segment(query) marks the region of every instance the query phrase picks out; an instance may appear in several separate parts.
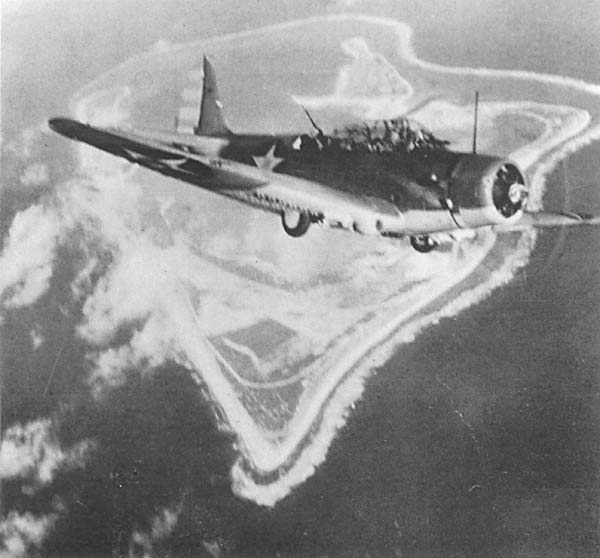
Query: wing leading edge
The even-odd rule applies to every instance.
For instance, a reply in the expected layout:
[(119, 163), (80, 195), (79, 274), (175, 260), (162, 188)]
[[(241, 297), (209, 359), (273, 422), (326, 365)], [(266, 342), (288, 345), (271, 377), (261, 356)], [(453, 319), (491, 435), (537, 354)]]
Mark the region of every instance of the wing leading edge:
[(220, 157), (204, 155), (191, 151), (193, 146), (186, 144), (184, 137), (178, 137), (176, 143), (167, 143), (149, 133), (111, 128), (98, 128), (67, 118), (55, 118), (48, 121), (51, 129), (64, 136), (90, 145), (170, 177), (176, 178), (225, 196), (278, 214), (297, 212), (310, 217), (311, 222), (319, 222), (329, 226), (349, 229), (365, 234), (380, 234), (385, 231), (400, 231), (404, 224), (404, 217), (390, 202), (343, 192), (305, 179), (283, 174)]
[(499, 225), (493, 228), (500, 232), (507, 232), (532, 228), (539, 228), (543, 229), (552, 228), (580, 226), (595, 226), (600, 225), (600, 216), (595, 216), (570, 212), (548, 212), (544, 211), (536, 212), (531, 212), (525, 211), (520, 219), (517, 223), (510, 225)]
[(258, 173), (241, 173), (232, 168), (236, 163), (223, 159), (209, 157), (190, 152), (185, 145), (170, 145), (152, 138), (148, 135), (119, 129), (99, 128), (67, 118), (54, 118), (49, 121), (49, 125), (52, 130), (71, 139), (82, 142), (165, 175), (183, 180), (192, 184), (215, 190), (228, 190), (257, 188), (266, 184), (265, 178)]

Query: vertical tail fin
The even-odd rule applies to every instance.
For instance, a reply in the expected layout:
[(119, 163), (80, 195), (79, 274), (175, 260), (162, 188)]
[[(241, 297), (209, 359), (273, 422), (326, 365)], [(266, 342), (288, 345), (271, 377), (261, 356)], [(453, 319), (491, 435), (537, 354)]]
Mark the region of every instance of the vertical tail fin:
[(203, 65), (204, 74), (201, 106), (198, 124), (194, 129), (194, 133), (198, 135), (219, 136), (230, 135), (231, 131), (228, 127), (224, 114), (223, 106), (219, 99), (215, 69), (205, 55)]

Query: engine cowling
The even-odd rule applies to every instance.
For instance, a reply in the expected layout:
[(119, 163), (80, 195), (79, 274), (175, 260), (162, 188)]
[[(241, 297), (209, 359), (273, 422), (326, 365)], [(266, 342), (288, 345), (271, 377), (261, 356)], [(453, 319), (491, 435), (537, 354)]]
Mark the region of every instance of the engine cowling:
[(465, 155), (458, 162), (451, 174), (448, 184), (449, 196), (453, 206), (453, 216), (460, 227), (471, 228), (482, 226), (509, 223), (520, 219), (527, 199), (528, 189), (524, 175), (517, 165), (510, 160), (484, 155)]

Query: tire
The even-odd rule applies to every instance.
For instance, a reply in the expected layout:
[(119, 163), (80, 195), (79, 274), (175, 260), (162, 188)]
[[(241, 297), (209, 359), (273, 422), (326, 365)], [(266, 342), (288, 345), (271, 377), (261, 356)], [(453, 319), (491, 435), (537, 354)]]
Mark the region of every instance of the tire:
[(433, 250), (437, 245), (429, 236), (425, 235), (416, 235), (410, 237), (410, 241), (413, 248), (417, 251), (421, 253), (427, 253)]
[(304, 212), (295, 211), (293, 212), (282, 212), (282, 224), (285, 231), (289, 236), (296, 238), (304, 235), (310, 227), (311, 221), (311, 216)]

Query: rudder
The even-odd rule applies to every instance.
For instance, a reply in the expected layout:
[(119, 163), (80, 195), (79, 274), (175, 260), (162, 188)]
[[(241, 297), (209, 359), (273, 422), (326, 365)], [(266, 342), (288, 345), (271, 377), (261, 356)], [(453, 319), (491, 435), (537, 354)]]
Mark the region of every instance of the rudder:
[(200, 113), (198, 124), (194, 129), (195, 135), (218, 136), (232, 135), (227, 124), (222, 104), (219, 99), (219, 95), (216, 78), (216, 73), (213, 66), (206, 56), (204, 56), (203, 65), (203, 83)]

